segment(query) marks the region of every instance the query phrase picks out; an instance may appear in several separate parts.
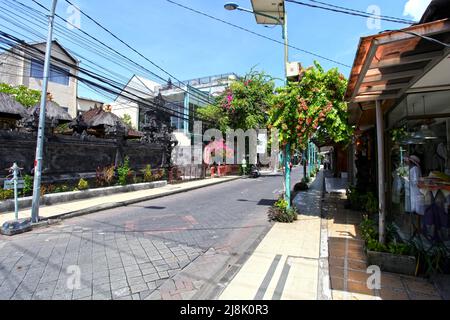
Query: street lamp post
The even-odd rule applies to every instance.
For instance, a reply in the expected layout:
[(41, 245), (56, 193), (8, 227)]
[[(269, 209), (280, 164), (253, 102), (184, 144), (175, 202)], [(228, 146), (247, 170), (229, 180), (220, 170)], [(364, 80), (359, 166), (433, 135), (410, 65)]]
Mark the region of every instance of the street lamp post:
[[(288, 65), (289, 59), (288, 50), (289, 46), (288, 42), (287, 21), (287, 15), (286, 11), (283, 6), (284, 18), (280, 18), (261, 12), (248, 9), (240, 7), (238, 4), (232, 2), (224, 4), (224, 8), (228, 10), (238, 10), (269, 18), (275, 20), (277, 24), (282, 26), (282, 37), (284, 41), (284, 63), (285, 81), (288, 85)], [(288, 204), (288, 209), (291, 205), (291, 171), (290, 167), (291, 159), (291, 145), (288, 143), (285, 148), (284, 158), (285, 176), (285, 199)]]

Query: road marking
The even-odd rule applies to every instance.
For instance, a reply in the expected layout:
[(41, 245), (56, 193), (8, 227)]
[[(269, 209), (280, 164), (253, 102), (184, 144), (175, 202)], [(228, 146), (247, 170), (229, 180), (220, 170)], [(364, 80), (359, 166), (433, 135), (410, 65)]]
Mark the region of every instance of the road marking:
[(289, 273), (291, 268), (291, 264), (290, 261), (291, 257), (288, 257), (285, 263), (280, 277), (276, 287), (273, 295), (272, 300), (281, 300), (284, 288), (286, 284)]
[(255, 296), (254, 300), (262, 300), (267, 290), (279, 263), (282, 257), (282, 255), (276, 255), (268, 271)]

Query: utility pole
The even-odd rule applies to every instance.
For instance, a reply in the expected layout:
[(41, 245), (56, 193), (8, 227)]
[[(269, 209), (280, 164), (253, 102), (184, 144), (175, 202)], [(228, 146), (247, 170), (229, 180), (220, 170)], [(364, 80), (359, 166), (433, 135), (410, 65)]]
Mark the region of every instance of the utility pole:
[[(288, 142), (285, 149), (285, 199), (288, 204), (288, 208), (291, 208), (291, 171), (290, 167), (291, 157), (291, 146)], [(289, 83), (288, 78), (288, 74), (289, 52), (288, 36), (287, 13), (285, 7), (283, 7), (284, 9), (283, 31), (284, 47), (284, 64), (285, 76), (286, 86)]]
[(32, 213), (32, 222), (35, 223), (39, 222), (39, 215), (40, 193), (42, 173), (43, 153), (45, 134), (46, 107), (48, 82), (50, 70), (53, 33), (54, 20), (57, 2), (57, 0), (53, 0), (48, 22), (48, 30), (43, 76), (42, 90), (39, 114), (39, 123), (37, 137), (36, 153), (34, 167), (34, 185), (33, 190)]

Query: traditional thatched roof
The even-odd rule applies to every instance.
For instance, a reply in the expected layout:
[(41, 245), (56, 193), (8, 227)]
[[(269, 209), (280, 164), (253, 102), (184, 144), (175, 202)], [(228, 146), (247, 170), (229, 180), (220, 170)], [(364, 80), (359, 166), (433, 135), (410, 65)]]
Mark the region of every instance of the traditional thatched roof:
[(17, 118), (19, 119), (24, 117), (28, 114), (27, 109), (15, 100), (13, 96), (4, 93), (0, 93), (0, 115), (4, 115), (9, 116), (12, 118)]
[(116, 115), (110, 112), (106, 112), (100, 109), (100, 111), (87, 121), (85, 120), (89, 127), (108, 126), (113, 127), (120, 126), (125, 127), (125, 125), (121, 119)]
[[(52, 120), (56, 120), (62, 123), (66, 122), (70, 122), (73, 120), (69, 113), (63, 108), (53, 101), (47, 101), (46, 106), (46, 118)], [(37, 104), (30, 110), (30, 114), (34, 114), (38, 113), (39, 108), (41, 104)]]

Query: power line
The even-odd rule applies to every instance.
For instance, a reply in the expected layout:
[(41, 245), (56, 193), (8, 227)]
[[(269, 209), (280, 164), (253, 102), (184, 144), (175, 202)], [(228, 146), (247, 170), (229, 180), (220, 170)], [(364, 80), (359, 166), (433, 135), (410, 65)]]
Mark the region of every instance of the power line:
[[(54, 65), (52, 66), (61, 72), (80, 81), (96, 86), (107, 92), (108, 92), (123, 96), (128, 100), (135, 102), (139, 104), (143, 104), (159, 110), (171, 116), (173, 116), (186, 121), (190, 121), (192, 119), (186, 118), (185, 114), (156, 104), (152, 101), (144, 100), (137, 95), (119, 87), (107, 79), (103, 79), (94, 73), (62, 60), (54, 57), (52, 59), (64, 65), (75, 69), (98, 81), (108, 84), (112, 89), (101, 85), (85, 78), (75, 75), (60, 67)], [(0, 35), (16, 42), (17, 43), (22, 45), (22, 50), (33, 58), (39, 59), (43, 63), (43, 58), (25, 49), (26, 48), (36, 51), (42, 55), (45, 52), (29, 45), (25, 42), (12, 36), (0, 31)], [(18, 56), (22, 59), (24, 58), (18, 53), (10, 50), (11, 53)], [(122, 94), (124, 92), (130, 95), (129, 97)], [(182, 117), (174, 115), (181, 113)], [(201, 118), (200, 120), (207, 122)], [(3, 47), (2, 49), (8, 50)]]
[(167, 71), (166, 70), (155, 63), (142, 54), (133, 47), (120, 38), (107, 28), (105, 27), (96, 20), (79, 8), (74, 5), (70, 0), (65, 0), (66, 2), (72, 6), (77, 8), (82, 14), (94, 23), (99, 27), (109, 34), (124, 45), (142, 58), (144, 59), (158, 69), (182, 84), (185, 85), (182, 81), (178, 79), (172, 74)]
[[(92, 50), (101, 55), (106, 59), (111, 60), (111, 59), (122, 66), (122, 67), (127, 68), (122, 64), (114, 57), (111, 58), (111, 55), (106, 54), (102, 51), (100, 51), (87, 44), (85, 45), (86, 41), (91, 44), (94, 43), (90, 40), (82, 37), (82, 41), (78, 43), (73, 41), (70, 37), (67, 37), (68, 31), (57, 24), (56, 23), (56, 28), (60, 30), (62, 29), (62, 35), (68, 39), (71, 42), (75, 44), (86, 48)], [(153, 75), (157, 76), (158, 79), (164, 80), (164, 79), (142, 66), (131, 60), (96, 38), (88, 34), (75, 26), (74, 27), (78, 30), (82, 32), (102, 45), (111, 51), (120, 56), (121, 60), (125, 58), (126, 63), (128, 64), (132, 63), (133, 66), (137, 66)], [(197, 93), (190, 90), (190, 94), (199, 101), (209, 104), (211, 101), (208, 95), (202, 92)], [(33, 8), (27, 6), (17, 0), (13, 0), (13, 1), (29, 11), (32, 11), (42, 16), (46, 16), (43, 13)], [(81, 35), (76, 34), (73, 30), (69, 33), (77, 37), (81, 37)], [(59, 19), (74, 26), (65, 19), (57, 15)], [(99, 66), (95, 63), (86, 58), (81, 56), (84, 59), (94, 65)], [(47, 10), (44, 6), (33, 0), (38, 5), (45, 10)], [(183, 88), (179, 88), (185, 92), (187, 91)], [(98, 46), (95, 42), (94, 45), (98, 47)], [(75, 55), (80, 56), (79, 54), (75, 53)], [(104, 67), (98, 66), (102, 69)], [(20, 10), (23, 12), (24, 9)], [(114, 72), (109, 72), (112, 74)], [(45, 27), (45, 21), (44, 24)]]
[[(144, 92), (137, 89), (128, 84), (129, 87), (135, 92), (139, 93), (143, 93), (144, 95), (148, 95), (148, 92)], [(165, 101), (165, 104), (170, 106), (174, 106), (178, 108), (180, 106), (175, 104), (174, 104), (168, 101)], [(115, 81), (115, 83), (122, 85), (120, 82)], [(184, 116), (186, 115), (183, 113), (178, 112), (178, 113), (183, 115)], [(124, 85), (123, 85), (124, 87), (126, 86)], [(19, 24), (18, 26), (20, 26)], [(172, 108), (171, 110), (173, 110)], [(186, 120), (185, 118), (184, 120)], [(117, 97), (117, 94), (116, 95)]]
[[(154, 75), (163, 81), (167, 80), (132, 60), (128, 57), (124, 55), (102, 41), (86, 32), (62, 17), (60, 15), (56, 14), (57, 17), (70, 25), (89, 37), (98, 42), (110, 50), (118, 54), (122, 57), (135, 64), (139, 66), (148, 72)], [(171, 76), (180, 83), (184, 83), (176, 78), (153, 62), (141, 54), (136, 50), (122, 40), (116, 36), (110, 31), (84, 12), (81, 9), (77, 8), (81, 13), (115, 38), (142, 57), (147, 61), (170, 76)], [(211, 102), (209, 99), (200, 95), (189, 92), (191, 94), (209, 105)], [(174, 84), (172, 86), (176, 87), (185, 92), (188, 92), (188, 90)], [(47, 8), (35, 0), (31, 0), (35, 3), (42, 8), (47, 9)], [(75, 7), (70, 1), (66, 0), (66, 2)]]
[(320, 9), (337, 13), (342, 13), (348, 15), (357, 16), (367, 18), (372, 18), (395, 23), (406, 24), (411, 24), (411, 22), (410, 21), (406, 22), (405, 20), (401, 19), (402, 20), (395, 18), (394, 19), (371, 14), (369, 13), (360, 13), (353, 11), (346, 11), (350, 9), (343, 10), (339, 9), (334, 9), (329, 7), (325, 7), (307, 3), (295, 0), (285, 0), (288, 2), (293, 3), (304, 6), (313, 8)]
[(399, 18), (385, 15), (379, 15), (371, 14), (361, 10), (353, 9), (324, 2), (315, 0), (309, 0), (307, 1), (320, 4), (334, 8), (341, 9), (348, 11), (364, 14), (369, 14), (374, 18), (380, 19), (383, 18), (391, 19), (405, 22), (405, 24), (413, 24), (417, 23), (416, 21), (408, 20), (403, 18)]
[[(253, 31), (244, 27), (234, 24), (206, 13), (192, 8), (176, 2), (171, 0), (165, 0), (168, 2), (185, 9), (195, 13), (209, 18), (228, 25), (246, 32), (273, 42), (280, 44), (284, 46), (284, 42), (278, 40), (264, 35)], [(301, 48), (291, 45), (287, 45), (291, 48), (299, 51), (316, 57), (348, 68), (352, 67), (343, 63), (323, 56)]]

